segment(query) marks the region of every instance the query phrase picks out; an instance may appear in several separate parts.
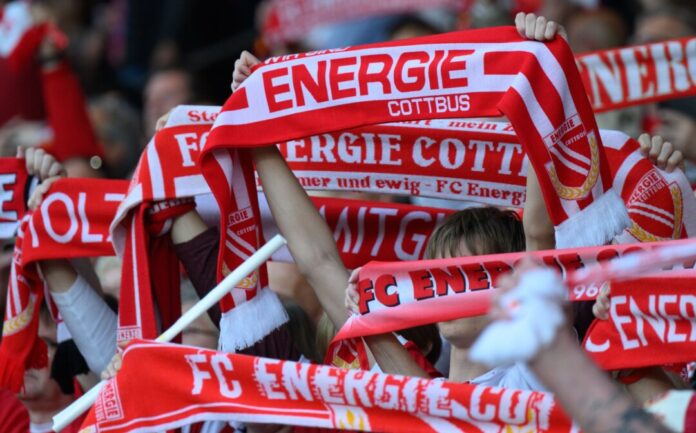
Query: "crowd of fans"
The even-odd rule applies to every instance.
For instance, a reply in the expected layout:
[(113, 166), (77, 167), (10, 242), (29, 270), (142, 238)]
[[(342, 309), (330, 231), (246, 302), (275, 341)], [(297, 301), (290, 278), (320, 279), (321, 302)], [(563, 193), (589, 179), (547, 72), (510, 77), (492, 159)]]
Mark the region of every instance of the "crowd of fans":
[[(516, 24), (523, 34), (528, 23), (514, 21), (516, 12), (534, 12), (552, 21), (564, 26), (571, 49), (579, 53), (696, 35), (696, 5), (690, 0), (557, 0), (535, 1), (477, 0), (464, 12), (428, 9), (402, 16), (373, 17), (319, 27), (290, 45), (265, 45), (257, 29), (266, 8), (263, 1), (123, 0), (46, 0), (30, 2), (34, 21), (51, 23), (60, 32), (47, 32), (35, 54), (35, 60), (18, 71), (0, 57), (0, 156), (26, 155), (28, 171), (44, 180), (57, 176), (129, 179), (160, 119), (180, 104), (220, 105), (250, 75), (252, 66), (265, 56), (414, 37), (460, 29)], [(462, 382), (555, 392), (570, 414), (588, 431), (663, 431), (627, 394), (641, 404), (672, 388), (687, 389), (691, 384), (656, 366), (641, 373), (643, 379), (625, 386), (626, 392), (618, 390), (584, 360), (571, 332), (559, 331), (559, 339), (530, 364), (518, 363), (508, 368), (491, 369), (466, 360), (472, 345), (491, 318), (474, 318), (409, 330), (400, 334), (417, 345), (425, 360), (402, 359), (399, 345), (382, 336), (365, 339), (382, 371), (426, 377), (436, 375)], [(346, 319), (345, 304), (355, 310), (355, 279), (341, 263), (315, 261), (325, 239), (314, 228), (322, 224), (312, 206), (304, 210), (304, 192), (292, 189), (293, 177), (273, 150), (255, 150), (254, 160), (272, 208), (289, 209), (275, 200), (285, 200), (295, 206), (278, 225), (288, 240), (296, 265), (279, 264), (270, 272), (271, 288), (282, 295), (291, 318), (289, 324), (244, 353), (294, 360), (302, 358), (321, 363), (329, 339)], [(102, 369), (112, 376), (120, 366), (114, 339), (109, 337), (119, 299), (121, 264), (117, 257), (103, 257), (80, 264), (57, 261), (42, 264), (42, 271), (59, 306), (68, 310), (90, 305), (90, 316), (83, 318), (104, 341), (92, 354), (82, 353), (88, 367), (77, 378), (84, 391), (93, 385)], [(489, 207), (471, 208), (446, 220), (430, 237), (426, 258), (441, 258), (555, 248), (552, 231), (538, 230), (549, 221), (526, 207), (524, 221), (511, 211)], [(597, 114), (599, 127), (620, 130), (636, 138), (645, 131), (670, 143), (669, 170), (679, 166), (683, 156), (689, 181), (696, 182), (696, 98), (686, 98)], [(182, 309), (188, 310), (214, 283), (218, 237), (216, 229), (209, 229), (194, 211), (177, 216), (170, 235), (188, 276), (182, 284)], [(28, 379), (19, 399), (28, 412), (32, 433), (50, 433), (50, 418), (74, 399), (74, 387), (69, 394), (53, 377), (37, 373)], [(183, 332), (182, 343), (216, 350), (218, 341), (217, 312), (210, 312)], [(23, 408), (0, 388), (0, 430), (15, 433), (24, 425)], [(4, 311), (5, 296), (13, 247), (12, 240), (4, 240), (0, 265), (0, 311)], [(47, 312), (42, 312), (40, 334), (51, 348), (57, 345), (55, 325)], [(464, 205), (446, 200), (409, 197), (411, 203), (458, 209)], [(606, 417), (573, 397), (589, 392), (605, 405)], [(566, 362), (575, 366), (575, 380), (554, 376), (553, 366)], [(100, 297), (70, 301), (64, 293), (91, 290), (100, 286)], [(594, 308), (594, 316), (605, 320), (609, 294), (605, 290)], [(247, 432), (285, 431), (270, 426), (249, 426)], [(360, 199), (387, 200), (391, 197), (359, 194)], [(511, 291), (519, 278), (517, 274), (504, 285)], [(649, 152), (655, 161), (664, 143), (659, 141), (660, 150)], [(66, 45), (56, 33), (68, 36)], [(93, 282), (81, 276), (92, 273)]]

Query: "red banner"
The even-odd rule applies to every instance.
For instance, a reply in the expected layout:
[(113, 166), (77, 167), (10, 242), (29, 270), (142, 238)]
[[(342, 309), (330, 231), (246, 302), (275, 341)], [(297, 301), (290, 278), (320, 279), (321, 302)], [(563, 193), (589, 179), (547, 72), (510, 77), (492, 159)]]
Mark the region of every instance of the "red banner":
[[(678, 241), (623, 245), (616, 245), (558, 250), (504, 254), (412, 262), (370, 263), (361, 269), (358, 286), (360, 316), (352, 316), (336, 336), (336, 340), (379, 334), (422, 325), (486, 314), (490, 306), (491, 289), (496, 288), (498, 276), (511, 271), (522, 258), (531, 256), (558, 270), (564, 279), (589, 265), (641, 251), (656, 250), (663, 246), (688, 245), (690, 241)], [(569, 300), (574, 301), (593, 300), (598, 295), (601, 282), (593, 284), (579, 284), (569, 287)], [(693, 269), (696, 265), (693, 260), (673, 264), (667, 268), (675, 270)]]
[(613, 49), (578, 55), (576, 61), (593, 108), (595, 112), (601, 112), (658, 101), (696, 95), (696, 37), (690, 37), (643, 45)]
[(109, 232), (109, 227), (118, 207), (125, 196), (129, 181), (94, 179), (63, 179), (54, 184), (29, 221), (22, 249), (24, 263), (44, 259), (74, 257), (89, 257), (115, 254)]
[(26, 211), (26, 202), (29, 187), (28, 183), (30, 179), (26, 171), (24, 159), (4, 157), (6, 158), (0, 158), (0, 239), (6, 239), (14, 237), (20, 221)]
[(522, 207), (526, 198), (525, 189), (528, 160), (510, 123), (470, 119), (434, 120), (390, 123), (328, 133), (280, 143), (279, 147), (304, 189), (312, 190), (359, 191), (442, 198), (469, 201), (501, 206)]
[(696, 297), (693, 292), (695, 271), (683, 271), (680, 275), (672, 276), (648, 277), (634, 280), (611, 283), (611, 303), (608, 320), (595, 320), (586, 335), (583, 345), (588, 354), (602, 367), (609, 370), (642, 367), (648, 365), (658, 365), (690, 362), (694, 360), (696, 351)]
[[(403, 204), (332, 198), (310, 197), (333, 233), (341, 259), (347, 268), (357, 268), (372, 260), (393, 261), (419, 260), (423, 258), (427, 242), (434, 229), (449, 215), (455, 211)], [(268, 239), (278, 232), (264, 201), (260, 200), (265, 235)], [(294, 261), (286, 247), (273, 255), (273, 260), (287, 262)]]
[(493, 388), (468, 384), (401, 376), (216, 352), (193, 347), (139, 341), (128, 346), (124, 354), (123, 367), (115, 378), (106, 384), (83, 425), (85, 432), (109, 431), (115, 433), (146, 429), (156, 431), (173, 428), (204, 420), (232, 420), (242, 422), (268, 423), (391, 433), (507, 431), (570, 432), (573, 427), (551, 395), (539, 392)]

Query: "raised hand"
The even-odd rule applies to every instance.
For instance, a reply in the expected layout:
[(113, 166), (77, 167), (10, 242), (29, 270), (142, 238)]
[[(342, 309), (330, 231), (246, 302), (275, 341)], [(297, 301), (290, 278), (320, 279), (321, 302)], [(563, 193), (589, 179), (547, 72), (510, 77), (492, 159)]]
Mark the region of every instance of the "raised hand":
[(527, 14), (520, 11), (515, 18), (515, 24), (517, 29), (521, 36), (530, 39), (543, 42), (553, 40), (557, 34), (567, 40), (568, 39), (566, 31), (563, 26), (553, 21), (548, 20), (542, 16), (537, 16), (532, 13)]

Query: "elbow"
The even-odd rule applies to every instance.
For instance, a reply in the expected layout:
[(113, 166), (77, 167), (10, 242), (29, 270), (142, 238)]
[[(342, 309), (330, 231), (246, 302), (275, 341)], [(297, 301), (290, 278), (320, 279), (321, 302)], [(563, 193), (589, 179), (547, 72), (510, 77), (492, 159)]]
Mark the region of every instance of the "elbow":
[(296, 264), (301, 275), (306, 279), (310, 279), (319, 272), (324, 272), (338, 266), (343, 267), (343, 263), (335, 250), (333, 251), (318, 249), (299, 259), (295, 257)]
[(526, 242), (527, 250), (528, 251), (547, 249), (555, 249), (555, 233), (553, 225), (524, 220), (523, 224)]

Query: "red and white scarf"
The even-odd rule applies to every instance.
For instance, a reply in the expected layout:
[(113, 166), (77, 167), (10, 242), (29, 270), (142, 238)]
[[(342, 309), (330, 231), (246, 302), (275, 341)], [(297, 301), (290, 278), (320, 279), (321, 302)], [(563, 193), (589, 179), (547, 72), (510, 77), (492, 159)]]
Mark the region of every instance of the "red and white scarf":
[(26, 212), (26, 201), (30, 192), (30, 178), (26, 172), (25, 163), (23, 159), (5, 157), (0, 159), (0, 239), (10, 239), (15, 236), (20, 221)]
[[(193, 347), (136, 341), (125, 350), (123, 366), (118, 375), (106, 384), (82, 427), (86, 432), (107, 431), (116, 433), (136, 430), (155, 431), (174, 428), (200, 420), (223, 420), (383, 432), (479, 432), (511, 430), (549, 432), (571, 432), (574, 428), (551, 395), (539, 392), (495, 388), (386, 374), (215, 352)], [(143, 375), (143, 366), (148, 366), (148, 374)]]
[(18, 70), (32, 60), (45, 36), (50, 33), (59, 49), (66, 49), (68, 42), (67, 38), (53, 23), (45, 22), (35, 25), (31, 14), (29, 1), (20, 0), (11, 2), (0, 8), (0, 57), (7, 58), (11, 66)]
[[(199, 196), (211, 193), (198, 165), (198, 154), (208, 135), (208, 131), (220, 107), (180, 106), (172, 111), (164, 128), (159, 131), (148, 145), (138, 165), (126, 198), (120, 207), (112, 226), (115, 247), (123, 257), (123, 271), (119, 320), (119, 341), (135, 338), (154, 338), (178, 318), (181, 310), (178, 304), (178, 266), (167, 235), (164, 239), (149, 235), (145, 217), (148, 208), (155, 202)], [(279, 301), (268, 292), (264, 296), (267, 302), (246, 303), (247, 290), (238, 288), (221, 301), (222, 317), (220, 325), (220, 344), (223, 351), (232, 351), (250, 346), (286, 321), (287, 317)], [(255, 198), (255, 189), (247, 190), (242, 178), (234, 180), (233, 184)], [(222, 269), (235, 269), (243, 260), (236, 262), (223, 262)], [(157, 326), (155, 307), (161, 315), (167, 311), (167, 317), (161, 317), (161, 330)], [(267, 286), (264, 266), (258, 272), (264, 276), (263, 288)], [(153, 271), (157, 272), (157, 278), (150, 276)]]
[(585, 337), (583, 346), (592, 359), (603, 368), (608, 370), (638, 368), (647, 366), (671, 364), (682, 364), (694, 361), (696, 349), (696, 298), (693, 294), (693, 288), (696, 281), (696, 271), (690, 270), (671, 276), (647, 277), (635, 280), (615, 282), (611, 283), (611, 303), (608, 320), (597, 320), (592, 324)]
[[(638, 244), (612, 245), (571, 249), (513, 253), (447, 259), (384, 263), (372, 262), (361, 269), (358, 286), (360, 315), (351, 317), (337, 335), (336, 340), (376, 334), (459, 318), (483, 315), (488, 309), (492, 289), (496, 287), (498, 277), (512, 270), (519, 261), (531, 255), (549, 266), (557, 268), (564, 278), (572, 278), (589, 265), (642, 251), (657, 250), (661, 247), (676, 245), (690, 245), (691, 240), (684, 240)], [(589, 285), (585, 282), (571, 284), (568, 297), (572, 301), (593, 300), (598, 294), (601, 283), (622, 271), (621, 277), (626, 278), (625, 270), (611, 268), (605, 269), (597, 278), (601, 280)], [(670, 266), (678, 273), (694, 267), (694, 260), (675, 262)], [(625, 269), (639, 272), (646, 263), (637, 261)]]
[[(261, 146), (329, 132), (394, 121), (463, 117), (508, 116), (539, 178), (551, 219), (555, 226), (558, 246), (596, 245), (607, 242), (629, 224), (627, 213), (618, 195), (611, 188), (611, 176), (592, 112), (569, 48), (561, 38), (546, 44), (522, 39), (512, 27), (446, 34), (388, 43), (271, 58), (264, 62), (226, 102), (211, 131), (204, 155), (228, 147)], [(208, 177), (213, 190), (219, 189), (212, 177)]]
[(696, 37), (690, 37), (654, 43), (599, 51), (577, 56), (577, 63), (594, 112), (603, 112), (647, 103), (695, 95), (696, 91)]
[[(326, 222), (334, 237), (342, 261), (347, 268), (352, 269), (362, 266), (372, 260), (388, 261), (407, 260), (418, 260), (423, 258), (427, 241), (433, 231), (449, 215), (455, 211), (447, 209), (440, 209), (403, 204), (334, 198), (310, 197)], [(267, 239), (278, 233), (263, 196), (259, 194), (264, 233)], [(294, 262), (287, 248), (283, 248), (273, 255), (272, 260), (282, 262)]]
[[(90, 179), (89, 183), (81, 179), (64, 179), (54, 183), (39, 208), (23, 218), (15, 246), (8, 289), (2, 341), (0, 345), (0, 386), (16, 391), (22, 386), (24, 369), (44, 366), (45, 354), (35, 348), (41, 344), (37, 336), (39, 320), (39, 308), (45, 297), (48, 302), (47, 289), (35, 265), (38, 260), (113, 255), (113, 250), (109, 237), (109, 225), (119, 203), (124, 196), (127, 183), (120, 181)], [(52, 306), (51, 313), (57, 318), (57, 310)]]
[[(339, 131), (282, 143), (280, 148), (301, 184), (308, 190), (357, 190), (376, 193), (405, 194), (471, 201), (483, 204), (522, 208), (525, 201), (527, 159), (511, 125), (505, 122), (460, 119), (436, 120), (396, 123), (363, 127), (348, 131)], [(696, 232), (696, 203), (687, 180), (681, 171), (669, 173), (659, 169), (640, 153), (638, 142), (619, 131), (600, 130), (600, 134), (612, 175), (613, 189), (620, 194), (628, 210), (632, 224), (614, 239), (616, 243), (643, 242), (684, 238)]]

